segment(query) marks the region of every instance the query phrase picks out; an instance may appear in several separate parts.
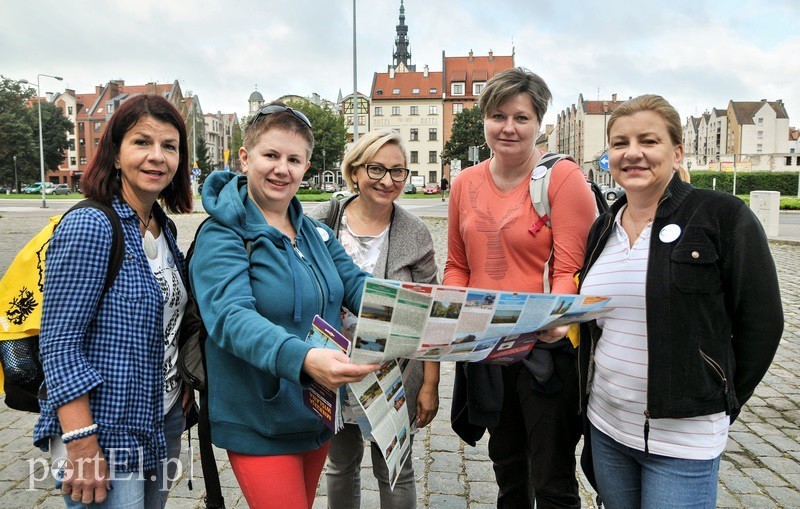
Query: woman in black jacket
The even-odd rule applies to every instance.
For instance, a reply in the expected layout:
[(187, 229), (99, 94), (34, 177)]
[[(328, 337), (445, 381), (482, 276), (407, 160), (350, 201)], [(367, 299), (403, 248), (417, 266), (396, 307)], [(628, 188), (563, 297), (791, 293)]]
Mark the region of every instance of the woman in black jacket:
[(624, 103), (610, 116), (607, 128), (611, 174), (627, 193), (593, 224), (587, 247), (587, 257), (581, 272), (580, 293), (612, 296), (616, 308), (610, 315), (581, 326), (580, 370), (586, 442), (582, 464), (608, 508), (665, 507), (715, 507), (719, 461), (727, 441), (728, 428), (767, 371), (779, 343), (784, 323), (776, 271), (764, 232), (756, 217), (740, 199), (723, 193), (696, 189), (679, 178), (683, 153), (680, 116), (662, 96), (644, 95)]

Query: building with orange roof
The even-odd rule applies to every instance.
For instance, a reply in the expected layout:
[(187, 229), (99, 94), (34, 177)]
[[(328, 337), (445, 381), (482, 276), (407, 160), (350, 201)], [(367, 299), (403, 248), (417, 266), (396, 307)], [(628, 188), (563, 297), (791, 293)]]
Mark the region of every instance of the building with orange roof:
[(443, 119), (444, 130), (443, 137), (443, 144), (450, 139), (454, 117), (465, 108), (472, 108), (477, 106), (480, 95), (488, 79), (501, 72), (514, 67), (514, 52), (508, 56), (497, 56), (490, 50), (486, 56), (474, 56), (472, 49), (467, 56), (455, 56), (447, 57), (443, 49), (442, 54), (442, 63), (444, 83), (442, 88), (444, 92)]
[(111, 80), (105, 85), (96, 86), (93, 92), (77, 94), (73, 89), (66, 89), (63, 93), (59, 93), (48, 99), (63, 110), (63, 114), (75, 125), (74, 134), (68, 134), (68, 148), (63, 161), (57, 169), (48, 169), (47, 180), (54, 183), (67, 183), (72, 189), (76, 188), (81, 175), (93, 158), (101, 136), (107, 122), (115, 110), (126, 100), (137, 95), (146, 94), (159, 94), (174, 104), (185, 119), (188, 111), (183, 101), (183, 94), (177, 79), (171, 84), (150, 83), (143, 85), (125, 85), (124, 80)]
[(371, 112), (369, 121), (372, 128), (389, 128), (399, 131), (408, 149), (408, 166), (413, 176), (423, 176), (426, 183), (439, 183), (442, 173), (440, 154), (443, 148), (442, 83), (442, 72), (429, 72), (427, 64), (422, 72), (397, 72), (393, 69), (386, 73), (374, 73), (371, 93)]

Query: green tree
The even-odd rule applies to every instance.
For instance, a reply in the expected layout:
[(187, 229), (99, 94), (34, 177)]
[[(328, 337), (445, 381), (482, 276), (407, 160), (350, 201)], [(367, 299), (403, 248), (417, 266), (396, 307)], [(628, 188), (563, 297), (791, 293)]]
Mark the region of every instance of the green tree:
[[(18, 179), (22, 182), (40, 181), (38, 122), (38, 114), (34, 89), (19, 82), (0, 76), (0, 181), (11, 184), (14, 180), (14, 155), (17, 159)], [(74, 127), (57, 106), (42, 101), (42, 127), (45, 167), (49, 169), (56, 168), (63, 160), (64, 152), (67, 148), (67, 132), (72, 133)]]
[(311, 159), (311, 165), (304, 178), (309, 178), (314, 175), (321, 175), (323, 169), (337, 171), (339, 163), (343, 156), (347, 133), (344, 123), (344, 117), (338, 113), (314, 104), (289, 101), (287, 105), (304, 113), (311, 122), (315, 143)]
[(17, 82), (0, 76), (0, 182), (9, 184), (14, 182), (14, 157), (16, 155), (19, 181), (30, 182), (38, 167), (38, 132), (35, 128), (36, 124), (31, 122), (29, 109), (25, 107), (26, 102), (34, 97), (32, 90)]
[(220, 169), (214, 166), (213, 160), (208, 151), (209, 148), (205, 140), (205, 132), (198, 131), (197, 136), (197, 163), (201, 173), (199, 179), (202, 183), (205, 179), (212, 171)]
[(462, 164), (462, 168), (466, 168), (470, 164), (468, 160), (468, 150), (470, 146), (478, 146), (480, 161), (488, 158), (490, 154), (489, 148), (485, 143), (483, 120), (482, 113), (478, 107), (463, 110), (455, 116), (453, 121), (451, 138), (446, 143), (442, 154), (444, 161), (449, 161), (454, 159), (460, 160)]
[[(72, 134), (74, 131), (74, 126), (70, 120), (64, 116), (62, 110), (54, 104), (42, 102), (41, 107), (45, 169), (56, 169), (63, 161), (65, 153), (68, 147), (67, 133)], [(38, 123), (38, 112), (34, 111), (32, 113), (36, 118)]]
[(245, 125), (243, 120), (242, 125), (238, 124), (232, 124), (231, 146), (230, 149), (231, 151), (229, 159), (229, 165), (232, 171), (241, 171), (241, 165), (238, 156), (239, 149), (243, 146), (243, 130), (242, 126)]

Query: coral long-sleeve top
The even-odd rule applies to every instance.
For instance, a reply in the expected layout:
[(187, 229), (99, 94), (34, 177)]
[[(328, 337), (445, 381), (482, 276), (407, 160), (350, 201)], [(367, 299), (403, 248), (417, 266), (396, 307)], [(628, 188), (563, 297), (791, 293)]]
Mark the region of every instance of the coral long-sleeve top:
[(548, 192), (551, 208), (550, 218), (552, 227), (544, 226), (534, 235), (528, 231), (538, 218), (531, 201), (529, 189), (530, 175), (508, 193), (503, 193), (495, 186), (489, 170), (490, 159), (461, 172), (452, 184), (449, 207), (448, 242), (448, 255), (444, 275), (444, 284), (449, 285), (524, 292), (543, 292), (543, 268), (554, 246), (554, 256), (550, 263), (551, 293), (576, 293), (577, 289), (573, 277), (580, 268), (584, 259), (588, 231), (595, 218), (596, 210), (594, 197), (581, 171), (575, 163), (565, 160), (558, 162), (553, 169)]

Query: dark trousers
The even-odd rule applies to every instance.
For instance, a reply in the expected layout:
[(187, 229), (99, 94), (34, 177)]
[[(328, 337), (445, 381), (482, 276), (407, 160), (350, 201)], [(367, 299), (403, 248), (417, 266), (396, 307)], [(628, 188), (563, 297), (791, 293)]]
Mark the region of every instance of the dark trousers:
[(581, 433), (581, 423), (579, 413), (579, 395), (576, 356), (569, 352), (552, 352), (555, 372), (562, 387), (552, 394), (546, 394), (527, 369), (520, 363), (502, 367), (504, 388), (503, 403), (499, 426), (490, 429), (488, 449), (499, 488), (497, 508), (533, 508), (535, 499), (537, 509), (560, 508), (580, 508), (576, 472), (575, 449)]

